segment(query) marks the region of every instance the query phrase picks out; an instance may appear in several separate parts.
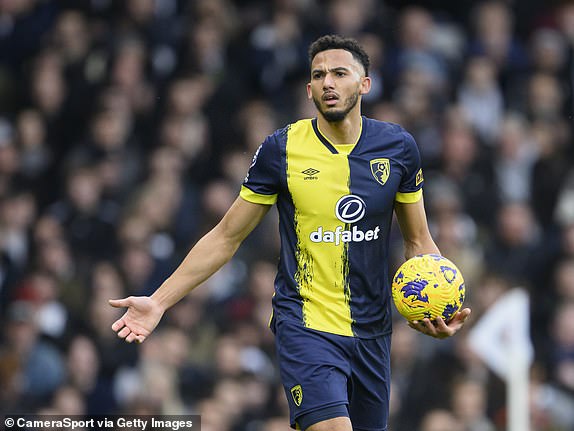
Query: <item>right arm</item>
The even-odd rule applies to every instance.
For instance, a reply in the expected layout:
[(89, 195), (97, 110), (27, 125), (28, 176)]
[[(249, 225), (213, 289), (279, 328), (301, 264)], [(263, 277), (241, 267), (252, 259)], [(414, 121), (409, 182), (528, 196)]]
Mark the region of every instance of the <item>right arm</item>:
[(177, 268), (150, 297), (132, 297), (116, 300), (109, 300), (111, 306), (118, 307), (128, 307), (126, 313), (112, 325), (112, 329), (117, 332), (118, 336), (129, 342), (135, 341), (143, 342), (158, 324), (165, 311), (176, 303), (196, 287), (205, 281), (231, 259), (243, 241), (258, 224), (269, 210), (270, 205), (252, 203), (238, 197), (221, 221), (209, 232), (197, 242)]

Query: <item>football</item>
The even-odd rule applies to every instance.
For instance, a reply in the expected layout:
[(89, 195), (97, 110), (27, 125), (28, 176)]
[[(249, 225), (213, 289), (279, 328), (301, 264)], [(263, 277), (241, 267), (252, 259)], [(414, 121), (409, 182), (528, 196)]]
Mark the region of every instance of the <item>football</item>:
[(440, 316), (447, 322), (461, 309), (465, 296), (465, 286), (462, 274), (459, 270), (449, 259), (437, 254), (422, 254), (410, 258), (399, 267), (392, 281), (392, 295), (394, 303), (399, 313), (409, 321), (415, 321), (427, 318), (433, 320)]

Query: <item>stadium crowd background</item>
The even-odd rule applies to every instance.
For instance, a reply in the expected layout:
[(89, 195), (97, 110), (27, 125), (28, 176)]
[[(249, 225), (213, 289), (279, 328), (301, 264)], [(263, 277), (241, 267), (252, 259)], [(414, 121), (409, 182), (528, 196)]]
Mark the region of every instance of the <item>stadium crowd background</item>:
[[(358, 38), (371, 55), (374, 90), (363, 100), (367, 116), (403, 124), (416, 138), (423, 157), (426, 182), (425, 197), (431, 229), (443, 254), (455, 261), (465, 274), (473, 315), (465, 330), (452, 339), (439, 342), (420, 336), (397, 317), (393, 338), (392, 431), (486, 431), (506, 429), (505, 385), (470, 350), (466, 342), (469, 329), (501, 294), (517, 284), (531, 293), (531, 329), (535, 352), (530, 385), (532, 431), (574, 430), (574, 2), (549, 1), (419, 2), (360, 0), (60, 0), (0, 0), (0, 413), (119, 414), (201, 414), (204, 431), (256, 431), (288, 429), (287, 408), (274, 364), (273, 337), (267, 327), (278, 248), (277, 221), (273, 212), (247, 240), (234, 259), (208, 282), (170, 310), (153, 336), (140, 346), (120, 342), (109, 327), (121, 312), (108, 306), (107, 299), (151, 293), (182, 258), (190, 246), (220, 218), (236, 196), (254, 151), (268, 133), (296, 119), (315, 115), (303, 89), (308, 79), (307, 45), (320, 34), (337, 33)], [(403, 260), (400, 236), (395, 227), (392, 242), (394, 268)]]

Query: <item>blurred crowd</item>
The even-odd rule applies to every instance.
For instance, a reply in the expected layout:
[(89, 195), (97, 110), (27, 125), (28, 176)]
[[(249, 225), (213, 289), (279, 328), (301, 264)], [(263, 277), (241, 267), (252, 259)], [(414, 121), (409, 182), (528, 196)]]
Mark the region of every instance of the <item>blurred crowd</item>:
[[(288, 429), (288, 410), (275, 364), (273, 338), (267, 326), (279, 244), (274, 210), (246, 241), (232, 261), (168, 312), (153, 336), (137, 347), (119, 340), (109, 326), (122, 312), (108, 306), (107, 299), (151, 293), (182, 259), (192, 244), (218, 221), (235, 198), (255, 150), (266, 136), (289, 122), (316, 115), (304, 92), (308, 76), (307, 45), (321, 34), (336, 33), (357, 38), (371, 55), (373, 88), (363, 101), (365, 115), (401, 124), (414, 135), (424, 159), (425, 199), (431, 230), (443, 254), (457, 263), (465, 277), (472, 318), (459, 336), (441, 342), (420, 336), (396, 316), (393, 336), (392, 431), (504, 431), (508, 414), (504, 384), (467, 345), (468, 333), (484, 311), (508, 290), (518, 285), (529, 291), (531, 335), (535, 353), (530, 380), (531, 431), (574, 430), (574, 1), (470, 1), (466, 2), (337, 0), (0, 0), (0, 413), (109, 414), (201, 414), (203, 431), (272, 431)], [(401, 238), (396, 225), (391, 237), (394, 269), (404, 260)]]

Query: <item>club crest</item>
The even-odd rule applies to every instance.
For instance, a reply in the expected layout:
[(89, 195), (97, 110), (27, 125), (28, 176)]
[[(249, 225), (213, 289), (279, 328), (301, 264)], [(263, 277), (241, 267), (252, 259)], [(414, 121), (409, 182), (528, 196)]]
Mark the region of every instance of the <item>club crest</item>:
[(374, 178), (382, 185), (384, 185), (388, 179), (390, 174), (390, 163), (388, 158), (380, 158), (378, 159), (374, 159), (370, 161), (371, 172)]
[(303, 393), (301, 385), (298, 384), (290, 389), (291, 394), (294, 401), (297, 407), (300, 407), (302, 402), (303, 397)]

